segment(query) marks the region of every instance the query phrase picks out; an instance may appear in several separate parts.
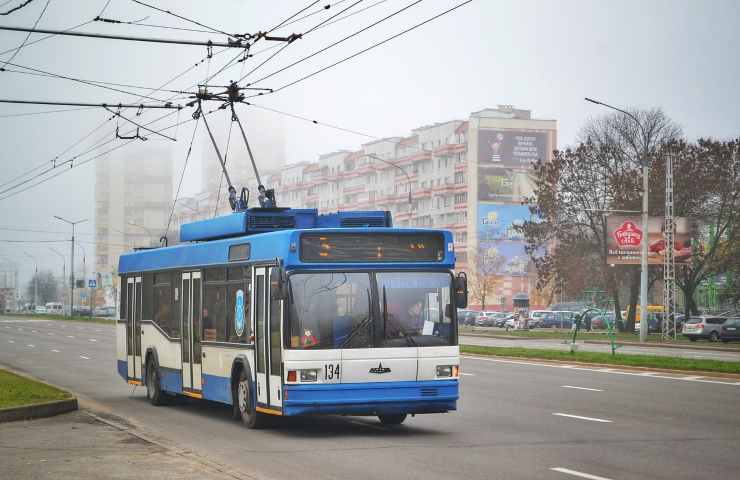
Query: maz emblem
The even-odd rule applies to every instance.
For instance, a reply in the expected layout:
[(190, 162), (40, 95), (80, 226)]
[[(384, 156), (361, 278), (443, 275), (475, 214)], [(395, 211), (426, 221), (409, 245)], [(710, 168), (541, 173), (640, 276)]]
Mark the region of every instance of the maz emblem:
[(382, 367), (382, 363), (383, 362), (379, 363), (378, 367), (370, 368), (369, 373), (377, 374), (381, 374), (390, 373), (391, 369), (386, 367)]

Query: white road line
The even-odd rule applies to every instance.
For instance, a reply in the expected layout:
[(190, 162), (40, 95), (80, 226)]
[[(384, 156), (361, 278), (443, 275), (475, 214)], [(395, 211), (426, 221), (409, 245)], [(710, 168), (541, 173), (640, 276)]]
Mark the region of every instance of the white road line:
[[(654, 378), (692, 382), (717, 384), (734, 386), (740, 384), (740, 382), (709, 380), (701, 378), (695, 379), (663, 375), (658, 374), (661, 372), (652, 373), (649, 377), (641, 375), (641, 372), (627, 371), (604, 368), (573, 366), (571, 370), (605, 373), (633, 376), (642, 376), (645, 378)], [(534, 362), (503, 359), (485, 358), (476, 356), (460, 355), (464, 358), (468, 359), (492, 362), (552, 368), (561, 368), (560, 365)]]
[(51, 352), (60, 353), (60, 351), (55, 349), (52, 349)]
[(574, 386), (568, 385), (561, 385), (561, 388), (566, 388), (582, 390), (589, 391), (599, 392), (603, 392), (605, 390), (592, 388)]
[(557, 472), (574, 476), (591, 480), (612, 480), (608, 478), (582, 472), (561, 467), (554, 467), (549, 469), (556, 472)]
[(96, 339), (91, 339), (93, 338), (89, 339), (90, 342), (96, 342)]
[(12, 344), (15, 343), (14, 340), (8, 340), (8, 342)]
[(80, 355), (80, 357), (81, 359), (90, 360), (90, 358), (82, 355)]
[(703, 376), (685, 376), (681, 378), (684, 380), (696, 380), (704, 378)]
[(598, 422), (603, 423), (612, 423), (612, 420), (595, 418), (593, 417), (588, 417), (575, 415), (562, 413), (558, 412), (556, 412), (551, 415), (578, 419), (582, 420)]
[(54, 335), (52, 332), (48, 332), (49, 337), (50, 336)]
[(32, 330), (32, 333), (39, 333), (35, 330)]
[(466, 376), (475, 376), (475, 374), (469, 373), (467, 373), (461, 372), (461, 375)]
[(35, 346), (31, 344), (28, 344), (27, 347), (31, 348), (35, 348)]
[(68, 335), (67, 338), (76, 338), (74, 336), (70, 335)]

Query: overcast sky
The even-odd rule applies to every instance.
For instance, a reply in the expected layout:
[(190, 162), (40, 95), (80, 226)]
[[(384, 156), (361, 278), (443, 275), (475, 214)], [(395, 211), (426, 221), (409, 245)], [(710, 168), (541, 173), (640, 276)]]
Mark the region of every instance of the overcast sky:
[[(557, 119), (559, 146), (571, 144), (580, 126), (590, 117), (605, 113), (582, 99), (587, 95), (622, 107), (661, 108), (681, 126), (689, 139), (705, 136), (728, 138), (740, 134), (739, 82), (740, 4), (737, 0), (691, 1), (533, 1), (477, 0), (399, 38), (285, 90), (259, 99), (255, 103), (380, 137), (408, 134), (413, 127), (468, 116), (470, 112), (504, 103), (531, 110), (534, 118)], [(205, 57), (206, 47), (150, 44), (109, 40), (55, 37), (21, 49), (13, 63), (71, 77), (155, 88)], [(149, 142), (136, 142), (59, 175), (54, 179), (8, 199), (0, 192), (0, 240), (64, 239), (68, 226), (52, 219), (53, 214), (73, 219), (93, 218), (94, 161), (119, 162), (167, 146), (168, 155), (153, 155), (151, 161), (172, 161), (179, 176), (192, 132), (193, 122), (165, 132), (178, 138), (176, 144), (149, 134)], [(111, 116), (99, 109), (29, 116), (6, 116), (66, 107), (0, 105), (0, 185), (57, 156)], [(267, 112), (254, 113), (243, 107), (248, 135), (273, 139), (256, 154), (268, 158), (267, 148), (285, 152), (287, 162), (314, 161), (319, 154), (343, 148), (354, 150), (369, 139)], [(149, 0), (153, 4), (227, 32), (254, 32), (268, 29), (311, 2), (307, 0), (260, 0), (180, 1)], [(275, 89), (458, 4), (453, 0), (425, 0), (363, 34), (259, 84)], [(59, 79), (23, 75), (0, 71), (0, 98), (84, 102), (134, 102), (135, 96)], [(249, 77), (254, 81), (407, 5), (412, 0), (387, 0), (350, 18), (317, 30), (292, 44)], [(38, 28), (65, 29), (90, 20), (100, 13), (107, 0), (51, 0)], [(78, 31), (165, 38), (225, 41), (217, 34), (93, 22)], [(170, 26), (201, 28), (126, 0), (112, 0), (101, 16), (119, 20)], [(68, 254), (68, 245), (0, 243), (0, 253), (16, 261), (24, 272), (33, 266), (23, 255), (24, 250), (38, 258), (39, 266), (61, 270), (61, 260), (49, 249), (50, 245)], [(202, 162), (218, 168), (204, 130), (199, 130), (184, 184), (186, 194), (199, 190)], [(216, 56), (165, 87), (187, 91), (238, 53), (232, 49)], [(328, 3), (338, 5), (276, 32), (282, 34), (304, 31), (357, 0), (323, 0), (306, 12)], [(0, 25), (32, 27), (47, 0), (36, 0), (22, 10), (0, 18)], [(59, 159), (66, 160), (98, 142), (112, 139), (117, 121), (111, 120)], [(235, 66), (216, 79), (219, 84), (238, 78), (277, 50), (272, 49)], [(0, 52), (21, 44), (26, 33), (0, 31)], [(220, 140), (226, 137), (228, 121), (225, 111), (209, 116)], [(152, 125), (162, 127), (191, 118), (191, 108)], [(234, 142), (233, 161), (246, 164), (245, 152)], [(80, 225), (83, 240), (92, 240), (93, 224)], [(146, 111), (137, 121), (150, 121), (167, 112)], [(379, 0), (364, 0), (346, 13), (375, 5)], [(0, 12), (22, 2), (0, 0)], [(97, 153), (122, 145), (122, 140), (112, 140)], [(161, 100), (175, 94), (159, 91), (151, 95)], [(259, 41), (253, 53), (273, 44)], [(6, 228), (24, 228), (43, 232), (15, 232)], [(11, 58), (12, 52), (0, 56), (0, 65)], [(146, 90), (112, 87), (146, 94)], [(84, 245), (91, 257), (93, 245)]]

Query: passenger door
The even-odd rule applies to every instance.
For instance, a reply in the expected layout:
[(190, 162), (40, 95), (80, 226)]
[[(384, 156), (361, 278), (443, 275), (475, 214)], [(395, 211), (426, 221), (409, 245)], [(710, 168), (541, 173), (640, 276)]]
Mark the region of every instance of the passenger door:
[(187, 272), (182, 274), (181, 318), (182, 383), (183, 394), (199, 397), (202, 388), (201, 339), (201, 304), (202, 300), (201, 287), (201, 272)]
[(281, 368), (282, 364), (281, 347), (282, 300), (271, 301), (269, 276), (272, 269), (267, 267), (255, 267), (254, 272), (252, 303), (252, 311), (254, 316), (256, 380), (257, 392), (257, 401), (261, 408), (280, 409), (282, 405), (282, 387)]
[(141, 368), (142, 364), (141, 353), (141, 327), (142, 295), (142, 277), (128, 277), (126, 287), (126, 299), (127, 303), (126, 314), (127, 359), (128, 379), (135, 382), (142, 380), (142, 373)]

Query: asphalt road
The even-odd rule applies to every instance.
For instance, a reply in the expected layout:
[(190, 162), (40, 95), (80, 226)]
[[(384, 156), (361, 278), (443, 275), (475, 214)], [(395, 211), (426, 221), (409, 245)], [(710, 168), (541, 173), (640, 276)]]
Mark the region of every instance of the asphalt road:
[(115, 372), (114, 330), (111, 326), (68, 322), (14, 320), (0, 320), (0, 362), (70, 389), (116, 413), (144, 430), (239, 471), (245, 477), (288, 479), (300, 477), (342, 479), (439, 479), (460, 478), (483, 479), (660, 479), (737, 478), (740, 462), (737, 447), (740, 443), (740, 382), (735, 380), (629, 373), (608, 369), (544, 365), (532, 362), (464, 357), (459, 411), (444, 415), (422, 415), (409, 419), (401, 428), (383, 429), (375, 418), (329, 417), (282, 419), (270, 429), (251, 432), (229, 418), (229, 408), (204, 402), (184, 401), (173, 406), (153, 407), (145, 401), (144, 390), (126, 385)]
[[(667, 348), (654, 346), (644, 347), (629, 345), (622, 345), (617, 353), (665, 356), (699, 359), (709, 359), (727, 361), (740, 361), (740, 350), (726, 351), (702, 349), (680, 348)], [(570, 350), (569, 342), (565, 343), (563, 339), (507, 339), (468, 335), (460, 335), (460, 344), (505, 347), (543, 348), (547, 349)], [(609, 344), (597, 344), (585, 343), (581, 340), (577, 340), (579, 351), (601, 352), (608, 353), (612, 351)]]

